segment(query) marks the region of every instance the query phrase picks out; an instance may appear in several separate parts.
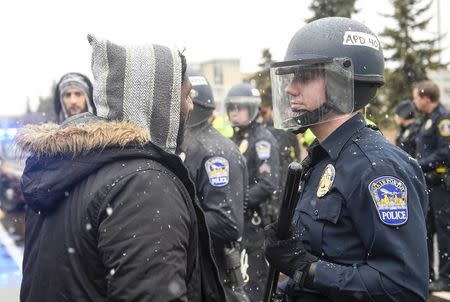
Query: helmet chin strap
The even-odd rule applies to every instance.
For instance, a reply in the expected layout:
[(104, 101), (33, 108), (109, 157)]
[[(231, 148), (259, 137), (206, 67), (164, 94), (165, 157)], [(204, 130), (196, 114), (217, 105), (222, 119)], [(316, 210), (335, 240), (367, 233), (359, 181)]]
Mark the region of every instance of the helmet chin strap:
[(302, 110), (297, 111), (298, 115), (294, 117), (293, 118), (297, 124), (301, 126), (300, 129), (305, 128), (302, 133), (308, 129), (310, 125), (320, 122), (320, 117), (325, 115), (331, 111), (335, 109), (328, 104), (328, 102), (326, 102), (318, 108), (312, 111)]
[(292, 132), (296, 134), (303, 133), (312, 125), (321, 122), (320, 117), (324, 116), (332, 111), (343, 113), (340, 109), (333, 105), (333, 103), (328, 100), (322, 105), (318, 108), (312, 111), (302, 110), (297, 111), (298, 115), (292, 118), (300, 127)]

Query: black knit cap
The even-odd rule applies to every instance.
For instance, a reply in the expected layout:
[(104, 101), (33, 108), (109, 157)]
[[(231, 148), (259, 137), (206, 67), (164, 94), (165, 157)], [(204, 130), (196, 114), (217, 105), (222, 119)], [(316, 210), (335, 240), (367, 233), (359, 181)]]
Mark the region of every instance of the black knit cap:
[(395, 114), (396, 114), (400, 117), (406, 119), (413, 119), (415, 116), (415, 107), (413, 103), (409, 100), (404, 100), (400, 102), (399, 102), (396, 107), (395, 110)]

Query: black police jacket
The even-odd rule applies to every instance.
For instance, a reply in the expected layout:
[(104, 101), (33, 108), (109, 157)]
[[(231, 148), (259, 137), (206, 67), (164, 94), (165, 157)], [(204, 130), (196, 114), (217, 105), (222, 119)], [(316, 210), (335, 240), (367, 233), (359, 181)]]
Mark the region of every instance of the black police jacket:
[(254, 209), (258, 209), (260, 205), (274, 197), (279, 189), (280, 166), (278, 145), (274, 137), (264, 125), (254, 121), (247, 127), (242, 127), (237, 130), (232, 138), (235, 144), (239, 146), (240, 151), (245, 157), (248, 170), (248, 180), (249, 188), (248, 197), (246, 201), (248, 208)]
[(238, 240), (242, 236), (243, 228), (243, 210), (245, 197), (247, 190), (247, 171), (245, 160), (234, 143), (230, 140), (224, 137), (206, 122), (195, 127), (189, 128), (186, 132), (182, 149), (185, 154), (184, 163), (189, 171), (196, 188), (197, 195), (205, 215), (207, 224), (213, 239), (213, 244), (219, 248), (224, 246), (220, 243), (227, 243)]
[(450, 112), (440, 103), (431, 114), (423, 114), (419, 123), (419, 130), (416, 137), (416, 151), (419, 164), (424, 172), (430, 172), (441, 166), (450, 168)]
[(400, 127), (396, 138), (395, 141), (396, 146), (397, 146), (406, 152), (410, 155), (414, 157), (416, 153), (416, 136), (419, 129), (417, 124), (414, 123), (406, 127)]
[(152, 143), (145, 143), (145, 135), (139, 127), (126, 123), (94, 122), (90, 124), (73, 125), (63, 129), (56, 125), (32, 126), (24, 129), (19, 136), (19, 145), (33, 154), (28, 158), (22, 180), (22, 185), (27, 204), (25, 246), (20, 301), (226, 301), (211, 252), (209, 237), (204, 216), (195, 199), (195, 191), (187, 172), (178, 156), (166, 152)]
[(426, 240), (425, 215), (427, 207), (427, 198), (425, 181), (421, 170), (416, 161), (395, 146), (391, 144), (379, 133), (367, 127), (362, 116), (357, 114), (342, 125), (320, 144), (316, 141), (309, 150), (312, 166), (307, 178), (301, 185), (302, 192), (294, 214), (294, 222), (307, 249), (319, 258), (314, 279), (314, 290), (298, 288), (291, 280), (287, 289), (289, 297), (297, 301), (425, 301), (427, 296), (428, 280), (428, 262)]
[(273, 122), (266, 122), (265, 125), (267, 129), (271, 132), (275, 139), (278, 145), (280, 160), (280, 178), (279, 176), (280, 184), (280, 189), (283, 189), (284, 183), (286, 179), (288, 167), (291, 162), (296, 161), (300, 161), (301, 158), (299, 142), (296, 135), (292, 132), (274, 128), (273, 126)]

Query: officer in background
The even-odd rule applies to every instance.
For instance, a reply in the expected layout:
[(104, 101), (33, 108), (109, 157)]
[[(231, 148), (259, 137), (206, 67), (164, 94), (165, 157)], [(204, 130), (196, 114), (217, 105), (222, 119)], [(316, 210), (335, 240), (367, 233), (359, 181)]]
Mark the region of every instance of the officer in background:
[(267, 128), (256, 120), (261, 102), (261, 98), (258, 90), (254, 88), (248, 83), (242, 83), (234, 86), (230, 89), (225, 99), (226, 109), (231, 123), (235, 128), (232, 139), (239, 148), (246, 160), (248, 171), (248, 181), (249, 189), (244, 216), (244, 247), (248, 254), (249, 274), (249, 281), (246, 285), (245, 290), (252, 301), (261, 301), (268, 272), (263, 250), (264, 236), (263, 231), (264, 225), (270, 223), (276, 215), (274, 201), (278, 193), (280, 163), (278, 146), (276, 140)]
[(283, 196), (282, 195), (281, 189), (286, 177), (289, 164), (294, 161), (301, 161), (301, 156), (299, 142), (297, 135), (289, 131), (281, 129), (277, 129), (273, 127), (273, 109), (271, 104), (262, 104), (260, 109), (262, 122), (272, 134), (275, 138), (279, 147), (280, 163), (280, 189), (279, 196)]
[(409, 154), (414, 157), (415, 155), (415, 141), (418, 128), (416, 123), (415, 116), (415, 108), (413, 103), (409, 100), (403, 100), (396, 105), (395, 111), (394, 120), (397, 126), (399, 127), (396, 139), (395, 140), (395, 144)]
[(189, 118), (182, 148), (185, 155), (181, 155), (195, 185), (198, 198), (205, 213), (206, 222), (211, 234), (217, 263), (228, 301), (237, 302), (245, 302), (249, 301), (243, 289), (244, 281), (241, 272), (240, 241), (242, 237), (244, 226), (243, 208), (247, 187), (247, 171), (245, 160), (234, 143), (217, 132), (210, 124), (215, 106), (213, 95), (208, 82), (200, 73), (188, 69), (187, 74), (192, 85), (191, 96), (194, 106)]
[[(438, 280), (431, 283), (429, 287), (430, 291), (450, 291), (450, 263), (449, 259), (450, 249), (450, 181), (449, 173), (450, 163), (450, 113), (439, 101), (440, 94), (438, 86), (433, 81), (422, 81), (414, 85), (412, 93), (414, 102), (418, 110), (423, 113), (419, 122), (419, 129), (416, 138), (416, 155), (419, 163), (425, 175), (429, 191), (430, 208), (427, 218), (430, 262), (433, 257), (432, 247), (433, 233), (437, 235), (439, 258), (439, 273)], [(432, 273), (432, 265), (430, 269)]]
[(295, 34), (288, 47), (284, 61), (272, 64), (271, 71), (275, 127), (301, 131), (309, 127), (317, 138), (310, 147), (307, 159), (304, 163), (307, 168), (300, 186), (299, 198), (293, 219), (293, 224), (288, 239), (280, 240), (276, 235), (277, 225), (273, 224), (266, 228), (266, 255), (268, 260), (276, 269), (290, 277), (283, 289), (288, 301), (425, 301), (427, 297), (428, 271), (425, 218), (427, 200), (425, 180), (418, 164), (396, 146), (390, 143), (377, 131), (368, 126), (359, 110), (374, 98), (377, 90), (384, 82), (384, 57), (378, 38), (365, 25), (347, 18), (333, 17), (316, 20), (306, 25)]

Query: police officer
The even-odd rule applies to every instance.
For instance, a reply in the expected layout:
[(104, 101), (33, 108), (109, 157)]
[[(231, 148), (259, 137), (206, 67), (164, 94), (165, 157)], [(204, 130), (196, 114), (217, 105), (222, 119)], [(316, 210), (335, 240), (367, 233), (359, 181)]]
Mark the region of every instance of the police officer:
[(196, 188), (197, 195), (205, 214), (206, 222), (211, 234), (217, 263), (228, 301), (245, 302), (249, 301), (243, 289), (244, 282), (240, 267), (240, 242), (243, 231), (243, 209), (247, 186), (247, 170), (244, 158), (232, 141), (224, 137), (210, 125), (215, 104), (212, 92), (208, 82), (200, 73), (188, 69), (187, 74), (192, 85), (191, 96), (194, 106), (189, 118), (182, 148), (184, 155), (184, 162), (189, 171)]
[(256, 121), (261, 103), (261, 98), (258, 90), (254, 88), (248, 83), (242, 83), (234, 86), (229, 90), (225, 100), (226, 107), (230, 122), (235, 128), (232, 139), (239, 147), (246, 160), (248, 171), (248, 179), (249, 191), (246, 200), (246, 208), (244, 216), (244, 246), (248, 255), (249, 271), (248, 269), (249, 280), (245, 288), (247, 293), (252, 301), (262, 301), (264, 286), (267, 274), (267, 264), (264, 258), (263, 245), (264, 241), (263, 226), (270, 222), (275, 214), (273, 201), (277, 195), (279, 180), (279, 154), (277, 142), (273, 136), (264, 125)]
[(415, 118), (415, 108), (413, 103), (409, 100), (403, 100), (396, 105), (395, 111), (394, 120), (399, 128), (395, 142), (396, 145), (412, 156), (415, 156), (415, 142), (416, 136), (418, 129)]
[[(414, 85), (412, 93), (415, 105), (423, 114), (419, 122), (419, 129), (416, 139), (416, 148), (418, 161), (425, 175), (429, 191), (430, 208), (427, 219), (430, 263), (433, 257), (432, 247), (433, 233), (436, 233), (437, 237), (439, 254), (439, 271), (438, 280), (430, 284), (430, 291), (450, 291), (450, 264), (449, 260), (450, 246), (450, 179), (449, 175), (450, 161), (450, 113), (439, 101), (439, 89), (437, 85), (431, 81), (423, 81)], [(432, 272), (432, 265), (430, 269)]]
[(361, 23), (346, 18), (332, 17), (316, 20), (306, 25), (295, 34), (289, 45), (283, 62), (273, 64), (271, 70), (275, 126), (295, 130), (310, 128), (317, 138), (310, 148), (308, 156), (309, 168), (303, 177), (290, 235), (287, 240), (280, 240), (276, 235), (277, 226), (273, 224), (267, 227), (265, 252), (268, 260), (275, 268), (289, 277), (283, 290), (289, 301), (425, 301), (427, 296), (428, 272), (426, 241), (425, 214), (427, 203), (425, 180), (418, 164), (397, 147), (391, 144), (378, 132), (367, 126), (359, 110), (374, 98), (377, 90), (384, 82), (384, 59), (379, 40), (371, 30)]
[(281, 182), (284, 182), (289, 164), (294, 161), (300, 161), (301, 157), (300, 150), (299, 141), (297, 137), (293, 132), (275, 128), (273, 126), (273, 109), (271, 104), (263, 104), (261, 107), (261, 115), (263, 123), (272, 134), (276, 140), (279, 147), (280, 164), (280, 189), (279, 196), (283, 196), (281, 190), (283, 185)]

